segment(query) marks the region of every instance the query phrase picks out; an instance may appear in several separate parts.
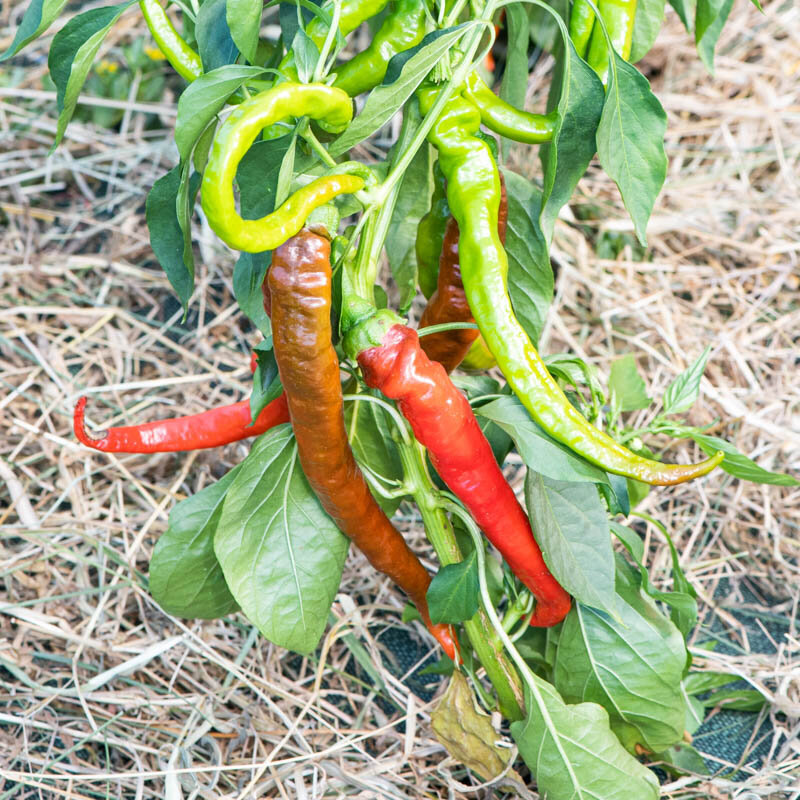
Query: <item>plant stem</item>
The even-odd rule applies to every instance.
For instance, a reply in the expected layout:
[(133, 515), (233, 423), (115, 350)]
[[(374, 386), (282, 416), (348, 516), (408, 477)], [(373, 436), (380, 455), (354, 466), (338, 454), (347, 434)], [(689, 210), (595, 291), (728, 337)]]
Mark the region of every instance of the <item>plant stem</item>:
[[(424, 449), (416, 442), (397, 442), (406, 478), (422, 516), (426, 532), (443, 566), (461, 562), (463, 558), (451, 524), (442, 507), (442, 501), (428, 474), (424, 459)], [(479, 610), (473, 618), (464, 622), (466, 633), (479, 661), (484, 668), (497, 694), (500, 712), (511, 721), (521, 719), (523, 706), (521, 683), (515, 669), (505, 656), (484, 612)]]

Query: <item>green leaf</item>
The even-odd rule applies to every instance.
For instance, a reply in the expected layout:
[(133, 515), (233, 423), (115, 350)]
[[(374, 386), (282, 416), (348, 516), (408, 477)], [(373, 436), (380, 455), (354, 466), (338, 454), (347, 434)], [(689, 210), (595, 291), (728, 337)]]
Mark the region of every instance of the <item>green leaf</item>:
[(253, 384), (251, 394), (249, 399), (250, 403), (251, 418), (253, 422), (263, 409), (281, 394), (282, 386), (273, 347), (271, 332), (270, 335), (255, 346), (254, 350), (257, 357), (257, 365), (253, 377)]
[[(526, 5), (520, 3), (506, 6), (506, 28), (507, 32), (506, 53), (506, 61), (499, 96), (506, 102), (518, 108), (524, 108), (528, 82), (528, 45), (530, 41), (529, 9)], [(506, 157), (510, 147), (510, 141), (506, 140), (503, 144), (503, 152)]]
[(534, 344), (539, 340), (553, 295), (554, 279), (547, 246), (537, 221), (540, 213), (541, 193), (530, 181), (512, 172), (504, 171), (508, 202), (507, 234), (505, 247), (508, 257), (508, 285), (509, 293), (516, 316)]
[[(436, 63), (444, 57), (467, 32), (472, 29), (473, 24), (464, 24), (428, 34), (420, 44), (405, 53), (398, 54), (391, 60), (383, 83), (370, 93), (361, 112), (344, 133), (329, 146), (331, 156), (337, 156), (346, 152), (381, 128), (411, 96)], [(395, 61), (403, 56), (402, 61)]]
[(669, 0), (669, 3), (676, 12), (683, 23), (687, 32), (691, 32), (693, 28), (694, 17), (695, 15), (696, 0)]
[[(185, 309), (193, 292), (194, 284), (193, 260), (185, 260), (185, 244), (184, 235), (178, 216), (177, 205), (181, 181), (181, 164), (156, 181), (147, 197), (146, 206), (146, 219), (153, 251)], [(199, 176), (195, 173), (191, 180), (190, 192), (196, 194), (200, 181)]]
[(784, 486), (800, 486), (800, 481), (787, 474), (768, 471), (740, 452), (735, 446), (723, 439), (698, 432), (691, 432), (689, 435), (707, 455), (712, 455), (721, 449), (726, 455), (720, 467), (726, 472), (740, 479), (756, 483)]
[(261, 19), (264, 5), (263, 0), (226, 0), (226, 21), (232, 39), (237, 48), (247, 59), (251, 64), (255, 64), (257, 60), (256, 55), (258, 47)]
[(667, 388), (662, 399), (664, 415), (682, 413), (689, 410), (699, 397), (700, 382), (712, 348), (707, 346), (694, 363), (676, 377)]
[(409, 308), (416, 294), (417, 278), (417, 269), (415, 245), (417, 229), (420, 219), (427, 213), (432, 189), (432, 172), (433, 156), (432, 147), (425, 143), (416, 153), (402, 179), (393, 215), (393, 221), (386, 239), (385, 247), (392, 273), (399, 290), (398, 309), (402, 314)]
[(186, 618), (212, 619), (224, 616), (238, 609), (238, 605), (229, 590), (214, 552), (214, 534), (221, 515), (224, 498), (241, 466), (236, 466), (221, 479), (177, 504), (170, 513), (168, 530), (157, 541), (150, 563), (150, 591), (154, 599), (167, 613)]
[(556, 579), (576, 600), (593, 607), (615, 613), (614, 559), (607, 515), (595, 486), (591, 484), (552, 480), (528, 468), (525, 484), (525, 498), (532, 526), (548, 567)]
[(228, 491), (215, 536), (214, 548), (229, 587), (245, 614), (268, 640), (282, 647), (303, 654), (311, 653), (317, 645), (325, 627), (330, 607), (340, 583), (348, 542), (322, 508), (302, 472), (290, 425), (281, 425), (269, 431), (257, 440)]
[[(392, 438), (392, 432), (386, 411), (375, 403), (367, 401), (347, 401), (344, 408), (345, 423), (351, 447), (358, 463), (371, 472), (391, 483), (395, 482), (399, 485), (403, 479), (403, 469), (398, 449)], [(402, 502), (400, 497), (386, 498), (374, 492), (375, 498), (389, 517), (394, 513)], [(379, 392), (370, 390), (364, 393), (370, 396), (381, 397)]]
[(628, 354), (612, 362), (609, 381), (609, 387), (612, 397), (612, 402), (620, 411), (625, 412), (647, 408), (652, 400), (647, 394), (646, 386), (637, 368), (635, 359), (632, 354)]
[(695, 19), (695, 37), (698, 54), (710, 73), (714, 75), (714, 51), (721, 32), (733, 6), (733, 0), (697, 0)]
[(1, 62), (15, 55), (24, 47), (43, 33), (59, 15), (68, 0), (31, 0), (16, 31), (13, 41), (0, 57)]
[(265, 72), (261, 67), (238, 65), (225, 65), (200, 76), (185, 89), (178, 101), (178, 111), (175, 132), (175, 141), (182, 159), (187, 159), (193, 147), (208, 124), (225, 105), (226, 101), (248, 80)]
[(233, 39), (226, 18), (226, 0), (207, 0), (201, 5), (195, 21), (195, 36), (197, 40), (198, 49), (205, 72), (210, 72), (222, 66), (235, 63), (239, 52)]
[(298, 29), (293, 40), (292, 49), (295, 57), (295, 61), (300, 82), (306, 83), (309, 82), (318, 62), (320, 54), (316, 45), (306, 33), (302, 29)]
[[(182, 233), (183, 243), (183, 261), (187, 268), (192, 272), (192, 281), (194, 277), (194, 257), (191, 240), (191, 220), (197, 195), (202, 177), (192, 171), (192, 159), (190, 158), (180, 164), (180, 180), (175, 204), (177, 221)], [(184, 304), (184, 312), (186, 309), (186, 304)]]
[(639, 743), (651, 750), (662, 751), (682, 740), (686, 713), (681, 681), (686, 659), (686, 651), (681, 633), (658, 609), (653, 601), (642, 593), (637, 584), (633, 585), (617, 580), (616, 610), (618, 619), (579, 603), (574, 606), (561, 629), (554, 670), (555, 686), (567, 702), (596, 701), (609, 713), (612, 724), (626, 723), (628, 749)]
[(548, 99), (548, 110), (558, 109), (559, 115), (552, 141), (541, 146), (540, 155), (543, 167), (543, 198), (540, 219), (541, 228), (548, 243), (552, 240), (554, 226), (560, 210), (570, 199), (578, 182), (586, 170), (596, 150), (595, 135), (601, 120), (605, 95), (602, 83), (594, 70), (579, 57), (562, 24), (562, 36), (566, 44), (557, 61)]
[(455, 624), (470, 619), (477, 613), (479, 604), (479, 585), (477, 555), (474, 549), (463, 561), (442, 567), (434, 577), (427, 591), (427, 597), (431, 619), (435, 623), (446, 623)]
[(630, 59), (631, 64), (639, 61), (652, 47), (657, 37), (664, 19), (665, 11), (665, 0), (637, 0)]
[(652, 92), (648, 81), (638, 70), (613, 52), (609, 70), (608, 89), (596, 138), (599, 159), (604, 169), (619, 187), (623, 200), (633, 222), (640, 243), (646, 246), (646, 227), (657, 196), (665, 180), (667, 160), (664, 148), (664, 136), (666, 128), (666, 115), (659, 101)]
[(121, 4), (92, 9), (74, 17), (55, 35), (49, 51), (48, 62), (51, 77), (56, 87), (59, 113), (55, 138), (51, 150), (55, 149), (62, 139), (67, 126), (74, 112), (79, 95), (95, 57), (105, 37), (122, 13), (132, 4), (133, 0)]
[(591, 703), (567, 706), (552, 685), (535, 675), (530, 675), (532, 687), (526, 681), (525, 690), (526, 719), (511, 724), (511, 734), (518, 746), (520, 754), (534, 776), (540, 796), (555, 800), (570, 798), (574, 800), (659, 800), (659, 786), (654, 774), (626, 752), (610, 729), (608, 713), (598, 705)]
[[(555, 16), (545, 7), (538, 5), (532, 5), (530, 12), (530, 38), (536, 46), (558, 58), (560, 54), (563, 36)], [(554, 9), (565, 23), (569, 22), (571, 4), (570, 0), (548, 0), (547, 6)]]
[(691, 672), (685, 678), (683, 682), (684, 687), (688, 695), (699, 695), (740, 680), (742, 679), (736, 674), (715, 672)]
[(269, 336), (271, 332), (271, 323), (264, 309), (264, 304), (262, 288), (270, 262), (270, 254), (242, 252), (234, 267), (233, 280), (234, 295), (241, 310), (256, 326), (264, 336)]
[(664, 762), (667, 766), (667, 771), (676, 774), (693, 773), (701, 775), (709, 775), (709, 771), (701, 754), (690, 744), (682, 742), (661, 753), (654, 754), (650, 760)]
[(517, 398), (509, 396), (498, 399), (475, 409), (475, 414), (493, 421), (513, 439), (525, 464), (552, 479), (568, 481), (586, 481), (596, 483), (607, 483), (607, 477), (605, 472), (577, 455), (569, 448), (552, 438), (533, 420)]
[(244, 219), (258, 219), (272, 212), (276, 206), (277, 192), (283, 159), (295, 140), (291, 134), (279, 138), (256, 142), (250, 148), (241, 160), (237, 169), (236, 180), (239, 189), (240, 213)]

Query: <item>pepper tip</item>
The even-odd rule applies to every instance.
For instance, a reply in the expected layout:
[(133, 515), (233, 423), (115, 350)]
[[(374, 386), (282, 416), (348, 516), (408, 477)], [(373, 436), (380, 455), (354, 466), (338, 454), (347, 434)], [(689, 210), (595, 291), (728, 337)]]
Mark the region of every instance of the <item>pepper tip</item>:
[(78, 440), (87, 447), (98, 450), (104, 450), (103, 444), (107, 437), (107, 433), (103, 436), (97, 439), (90, 437), (86, 432), (84, 419), (87, 400), (87, 396), (81, 396), (76, 403), (73, 415), (73, 431)]

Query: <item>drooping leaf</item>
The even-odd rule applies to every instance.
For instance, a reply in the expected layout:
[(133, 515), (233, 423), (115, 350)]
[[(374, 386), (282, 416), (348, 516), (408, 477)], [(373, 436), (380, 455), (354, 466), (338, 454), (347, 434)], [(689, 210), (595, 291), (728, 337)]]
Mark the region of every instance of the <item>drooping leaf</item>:
[(666, 115), (659, 101), (652, 92), (648, 81), (638, 70), (613, 52), (609, 67), (608, 88), (601, 118), (596, 137), (598, 156), (603, 167), (619, 188), (624, 202), (634, 224), (637, 236), (642, 245), (646, 245), (646, 227), (657, 196), (665, 180), (667, 162), (664, 146), (664, 135), (666, 128)]
[(687, 32), (691, 32), (693, 29), (696, 4), (696, 0), (669, 0), (669, 3), (676, 12), (683, 23)]
[(530, 675), (533, 686), (525, 685), (526, 719), (511, 724), (511, 733), (523, 759), (533, 774), (541, 797), (601, 800), (659, 800), (659, 786), (654, 774), (627, 752), (610, 729), (608, 713), (601, 707), (593, 703), (567, 705), (552, 685), (536, 675)]
[(246, 615), (266, 638), (279, 646), (303, 654), (312, 652), (323, 633), (331, 604), (340, 582), (348, 541), (321, 507), (300, 468), (295, 442), (290, 425), (281, 425), (269, 431), (257, 440), (228, 490), (215, 536), (214, 548), (230, 590)]
[(502, 428), (513, 439), (522, 458), (526, 465), (554, 480), (575, 481), (586, 481), (596, 483), (607, 482), (606, 473), (602, 470), (577, 455), (573, 451), (551, 437), (533, 420), (517, 398), (509, 396), (491, 402), (474, 409), (477, 416), (490, 419)]
[(529, 468), (525, 483), (525, 495), (532, 526), (548, 567), (556, 579), (577, 601), (614, 613), (614, 560), (607, 515), (595, 486), (587, 483), (555, 481)]
[[(520, 3), (507, 6), (505, 10), (507, 35), (506, 50), (506, 61), (499, 96), (506, 102), (520, 109), (524, 108), (528, 81), (528, 45), (530, 41), (529, 18), (529, 6)], [(503, 143), (503, 154), (507, 155), (511, 143), (506, 139)]]
[(636, 11), (630, 56), (629, 61), (634, 64), (647, 54), (654, 44), (664, 19), (665, 9), (665, 0), (637, 0)]
[(714, 51), (721, 32), (733, 6), (733, 0), (697, 0), (695, 19), (695, 37), (698, 54), (710, 73), (714, 75)]
[(594, 70), (579, 57), (562, 23), (560, 27), (566, 46), (561, 51), (551, 83), (547, 110), (558, 109), (559, 115), (551, 142), (544, 144), (540, 151), (544, 174), (542, 207), (540, 218), (541, 228), (548, 244), (552, 238), (555, 222), (562, 207), (569, 201), (578, 182), (585, 172), (596, 150), (595, 135), (601, 120), (605, 97), (602, 83)]
[(201, 5), (195, 21), (195, 34), (204, 72), (209, 72), (222, 66), (235, 63), (239, 52), (233, 39), (227, 22), (226, 7), (227, 0), (207, 0)]
[(233, 280), (234, 295), (241, 310), (256, 326), (264, 336), (270, 335), (271, 325), (268, 317), (264, 309), (262, 287), (270, 261), (270, 253), (254, 253), (242, 252), (234, 267)]
[(398, 54), (391, 60), (383, 83), (370, 93), (362, 111), (344, 133), (330, 145), (329, 151), (334, 157), (343, 154), (371, 135), (389, 121), (399, 107), (406, 102), (437, 62), (444, 57), (467, 32), (472, 29), (472, 24), (464, 24), (428, 34), (420, 44), (405, 53)]
[(0, 56), (1, 62), (15, 55), (27, 45), (43, 33), (59, 15), (66, 4), (68, 0), (31, 0), (17, 29), (13, 40), (7, 49)]
[(725, 453), (725, 457), (720, 467), (726, 472), (736, 477), (750, 482), (783, 486), (800, 486), (800, 482), (789, 474), (772, 472), (761, 467), (751, 459), (740, 452), (735, 446), (723, 439), (698, 432), (693, 432), (689, 435), (707, 455), (712, 455), (720, 450)]
[(663, 410), (664, 415), (682, 413), (689, 410), (699, 397), (700, 382), (712, 348), (708, 345), (693, 364), (677, 376), (667, 388), (662, 398)]
[(55, 149), (62, 139), (67, 126), (74, 112), (78, 97), (97, 53), (105, 37), (119, 17), (135, 0), (129, 0), (118, 5), (96, 8), (79, 14), (71, 19), (55, 36), (51, 45), (48, 57), (49, 71), (57, 90), (57, 105), (59, 113), (55, 138), (51, 149)]
[(264, 4), (263, 0), (226, 0), (226, 21), (233, 41), (237, 48), (248, 60), (251, 64), (255, 64), (259, 40), (259, 33), (262, 14)]
[(178, 101), (178, 111), (175, 132), (175, 141), (182, 159), (186, 159), (203, 131), (209, 123), (224, 106), (229, 97), (246, 81), (263, 73), (263, 69), (259, 67), (232, 64), (219, 67), (200, 76), (185, 89)]
[(427, 591), (427, 597), (431, 619), (435, 623), (450, 623), (455, 624), (472, 618), (478, 610), (479, 602), (479, 583), (476, 551), (472, 550), (460, 563), (443, 566), (434, 577)]
[(637, 582), (623, 579), (616, 582), (616, 620), (604, 612), (576, 603), (566, 619), (560, 633), (554, 672), (555, 686), (567, 702), (597, 702), (608, 712), (612, 723), (626, 723), (628, 750), (638, 743), (653, 751), (664, 750), (682, 740), (685, 720), (685, 703), (681, 689), (681, 680), (686, 660), (686, 651), (681, 633), (640, 590)]
[(251, 419), (254, 421), (264, 408), (279, 396), (282, 390), (282, 386), (273, 347), (272, 334), (257, 344), (254, 349), (257, 359), (257, 365), (254, 374), (250, 402)]
[(214, 551), (214, 534), (221, 515), (224, 498), (241, 466), (236, 466), (221, 479), (177, 504), (170, 513), (168, 530), (157, 541), (150, 563), (150, 592), (158, 604), (170, 614), (187, 618), (214, 619), (228, 614), (238, 609), (238, 605), (229, 590)]
[(538, 340), (545, 323), (547, 312), (553, 296), (554, 280), (546, 243), (538, 224), (542, 192), (529, 181), (511, 171), (504, 171), (508, 202), (508, 217), (505, 249), (508, 256), (508, 281), (509, 293), (516, 316), (535, 345)]
[(611, 393), (613, 406), (623, 412), (647, 408), (652, 400), (647, 394), (646, 386), (637, 368), (635, 359), (632, 354), (627, 354), (612, 362), (609, 380), (609, 389)]

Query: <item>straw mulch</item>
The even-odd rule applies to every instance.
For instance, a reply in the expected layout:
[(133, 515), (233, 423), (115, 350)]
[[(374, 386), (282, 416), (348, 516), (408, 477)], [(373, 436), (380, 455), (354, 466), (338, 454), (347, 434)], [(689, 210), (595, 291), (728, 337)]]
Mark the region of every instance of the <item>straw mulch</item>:
[[(147, 560), (175, 502), (206, 485), (246, 455), (246, 442), (218, 451), (174, 455), (114, 456), (88, 452), (71, 435), (71, 409), (78, 395), (89, 392), (89, 423), (96, 428), (200, 411), (248, 394), (248, 354), (255, 337), (232, 303), (232, 255), (197, 223), (197, 290), (186, 322), (149, 250), (143, 202), (155, 178), (175, 162), (167, 134), (175, 106), (114, 101), (125, 112), (118, 131), (74, 123), (56, 154), (47, 156), (55, 125), (55, 97), (42, 83), (48, 36), (2, 73), (0, 88), (0, 500), (0, 798), (161, 798), (474, 797), (477, 781), (450, 759), (429, 732), (430, 703), (411, 691), (382, 637), (387, 626), (399, 628), (403, 597), (352, 552), (326, 637), (314, 658), (300, 659), (269, 644), (240, 616), (206, 623), (166, 616), (147, 595)], [(582, 181), (572, 210), (583, 226), (559, 225), (553, 254), (558, 267), (556, 297), (542, 345), (545, 352), (575, 352), (607, 375), (612, 358), (633, 352), (654, 397), (710, 343), (713, 352), (691, 423), (708, 424), (770, 470), (800, 471), (800, 285), (800, 11), (790, 3), (768, 3), (764, 15), (740, 0), (721, 40), (715, 78), (709, 77), (672, 11), (655, 47), (642, 65), (668, 112), (669, 176), (650, 223), (648, 259), (639, 260), (617, 191), (598, 167)], [(668, 525), (701, 599), (702, 620), (736, 646), (716, 653), (695, 647), (696, 666), (735, 673), (765, 694), (772, 738), (762, 759), (747, 758), (763, 741), (754, 736), (741, 760), (740, 783), (689, 776), (664, 784), (667, 798), (797, 798), (800, 766), (800, 645), (796, 623), (800, 580), (800, 490), (742, 483), (719, 472), (696, 484), (652, 492), (641, 508)], [(647, 526), (651, 573), (668, 588), (669, 552), (655, 527)], [(142, 32), (138, 15), (128, 14), (101, 51), (113, 60), (117, 47)], [(766, 655), (753, 639), (775, 616), (790, 623)], [(0, 14), (0, 50), (9, 41), (20, 10), (6, 6)], [(511, 162), (533, 176), (539, 171), (533, 151), (514, 149)], [(615, 241), (625, 244), (617, 258), (596, 258), (589, 243)], [(533, 72), (529, 108), (543, 99), (547, 81), (543, 67)], [(431, 559), (421, 526), (408, 524), (412, 545)], [(700, 455), (682, 441), (667, 453), (673, 461)], [(364, 647), (374, 674), (353, 668)], [(752, 626), (730, 612), (746, 604)]]

